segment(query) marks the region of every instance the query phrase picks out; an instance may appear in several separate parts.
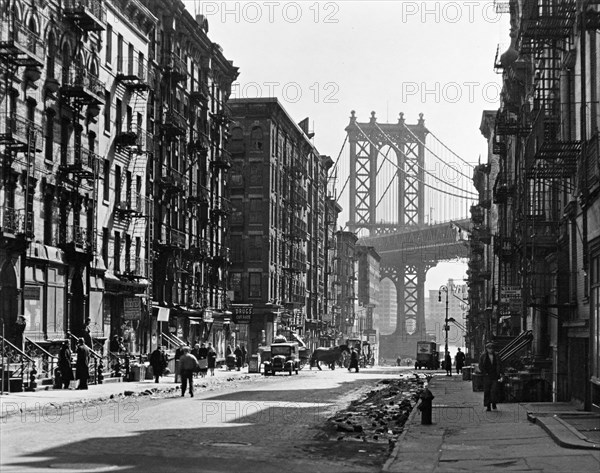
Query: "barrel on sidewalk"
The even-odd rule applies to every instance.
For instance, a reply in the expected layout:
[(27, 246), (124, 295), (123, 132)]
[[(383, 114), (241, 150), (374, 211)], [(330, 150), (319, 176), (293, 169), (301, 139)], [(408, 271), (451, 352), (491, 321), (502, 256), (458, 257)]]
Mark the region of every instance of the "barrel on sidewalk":
[(464, 366), (462, 369), (462, 373), (463, 381), (468, 381), (472, 380), (472, 375), (473, 367), (471, 366)]

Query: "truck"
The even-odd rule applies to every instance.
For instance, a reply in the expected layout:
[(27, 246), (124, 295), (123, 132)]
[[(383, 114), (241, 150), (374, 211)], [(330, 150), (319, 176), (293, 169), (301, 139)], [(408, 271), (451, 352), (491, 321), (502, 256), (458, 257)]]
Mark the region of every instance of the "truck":
[(417, 341), (417, 352), (416, 356), (415, 369), (423, 369), (435, 370), (439, 369), (439, 358), (438, 354), (437, 345), (435, 342), (425, 341)]

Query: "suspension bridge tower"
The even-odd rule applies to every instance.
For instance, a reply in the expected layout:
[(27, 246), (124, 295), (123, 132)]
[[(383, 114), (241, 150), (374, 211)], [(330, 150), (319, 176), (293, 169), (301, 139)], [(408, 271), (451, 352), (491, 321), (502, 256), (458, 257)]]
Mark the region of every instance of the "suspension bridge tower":
[[(425, 143), (428, 131), (421, 113), (416, 124), (405, 124), (404, 114), (400, 113), (398, 123), (378, 123), (374, 111), (368, 123), (360, 123), (352, 110), (349, 124), (346, 128), (350, 158), (349, 195), (349, 220), (346, 227), (360, 237), (372, 237), (383, 234), (407, 232), (425, 227)], [(380, 337), (380, 357), (393, 360), (398, 356), (414, 358), (416, 353), (416, 341), (426, 340), (425, 317), (425, 279), (427, 270), (436, 264), (413, 256), (413, 252), (396, 252), (392, 255), (381, 254), (381, 279), (389, 278), (395, 286), (397, 299), (396, 329), (393, 334)]]

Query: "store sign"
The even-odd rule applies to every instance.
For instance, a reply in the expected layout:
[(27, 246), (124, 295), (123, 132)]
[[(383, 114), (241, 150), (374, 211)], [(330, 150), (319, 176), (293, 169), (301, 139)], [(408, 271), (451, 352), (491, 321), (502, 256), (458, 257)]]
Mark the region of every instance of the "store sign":
[(504, 304), (508, 304), (512, 308), (516, 308), (520, 307), (522, 299), (521, 298), (521, 291), (520, 287), (516, 286), (508, 286), (501, 288), (500, 297), (500, 302)]
[(129, 298), (124, 298), (124, 320), (140, 320), (141, 318), (142, 307), (141, 306), (141, 299), (138, 297), (131, 297)]
[(250, 324), (254, 311), (254, 307), (250, 304), (231, 304), (232, 315), (232, 319), (234, 323), (239, 324)]
[(40, 300), (41, 288), (40, 286), (25, 286), (24, 289), (23, 293), (25, 301), (26, 300)]
[(206, 323), (211, 323), (214, 321), (213, 316), (213, 311), (205, 308), (203, 316), (203, 321)]

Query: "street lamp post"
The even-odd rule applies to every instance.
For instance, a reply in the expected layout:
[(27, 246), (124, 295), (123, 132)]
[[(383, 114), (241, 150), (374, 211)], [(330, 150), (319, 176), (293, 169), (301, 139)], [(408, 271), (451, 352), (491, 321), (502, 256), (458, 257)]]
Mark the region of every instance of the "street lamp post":
[(448, 354), (448, 337), (449, 321), (448, 317), (449, 313), (449, 290), (448, 286), (442, 285), (439, 290), (439, 297), (437, 301), (442, 302), (442, 292), (446, 292), (445, 309), (445, 322), (444, 326), (445, 338), (445, 350), (444, 355)]

